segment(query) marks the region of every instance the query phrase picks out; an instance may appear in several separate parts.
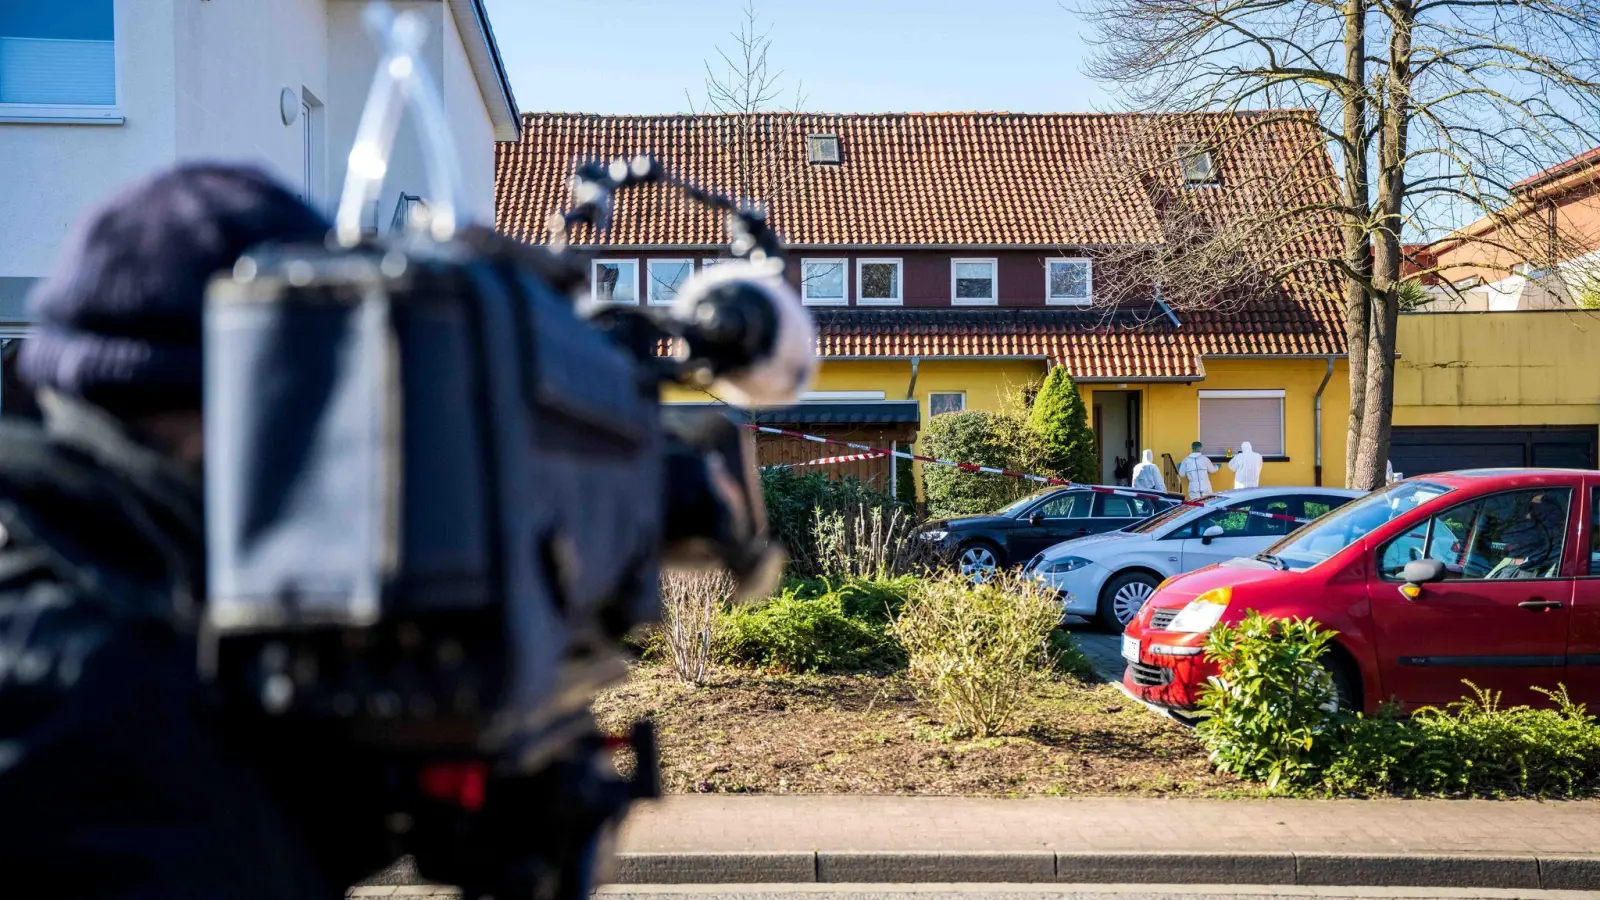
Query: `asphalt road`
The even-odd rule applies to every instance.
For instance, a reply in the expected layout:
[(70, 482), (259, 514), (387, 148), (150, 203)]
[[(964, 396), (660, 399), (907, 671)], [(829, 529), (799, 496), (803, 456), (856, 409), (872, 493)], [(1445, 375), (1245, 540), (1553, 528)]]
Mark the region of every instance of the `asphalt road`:
[(1575, 891), (1476, 890), (1401, 888), (1348, 888), (1326, 887), (1109, 885), (1041, 885), (973, 884), (969, 885), (943, 885), (645, 886), (612, 886), (595, 893), (596, 900), (1223, 900), (1230, 897), (1245, 900), (1513, 900), (1593, 900), (1593, 893)]

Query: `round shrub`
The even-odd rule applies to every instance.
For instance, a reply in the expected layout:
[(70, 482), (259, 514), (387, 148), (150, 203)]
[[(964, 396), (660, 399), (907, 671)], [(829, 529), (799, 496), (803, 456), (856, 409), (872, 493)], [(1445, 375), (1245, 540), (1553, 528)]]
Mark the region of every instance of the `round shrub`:
[[(930, 419), (919, 440), (919, 452), (932, 457), (1052, 476), (1053, 471), (1044, 466), (1041, 440), (1021, 416), (982, 410), (942, 413)], [(923, 469), (924, 486), (929, 515), (941, 518), (989, 513), (1040, 487), (1034, 483), (1004, 476), (968, 472), (953, 467), (928, 464)]]

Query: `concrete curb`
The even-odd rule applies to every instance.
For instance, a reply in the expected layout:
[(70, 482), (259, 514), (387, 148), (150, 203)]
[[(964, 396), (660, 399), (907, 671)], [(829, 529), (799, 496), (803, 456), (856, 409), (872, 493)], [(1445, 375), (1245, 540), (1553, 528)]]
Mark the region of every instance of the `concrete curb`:
[(1293, 853), (1075, 852), (1074, 852), (1057, 853), (1056, 881), (1071, 883), (1138, 883), (1283, 885), (1296, 883), (1296, 862)]
[(1534, 853), (1490, 854), (1083, 852), (817, 852), (667, 853), (625, 853), (618, 856), (617, 884), (861, 883), (1120, 883), (1306, 885), (1354, 887), (1438, 887), (1523, 889), (1600, 890), (1600, 856), (1539, 855)]
[(1055, 881), (1056, 859), (1054, 852), (1042, 851), (1013, 853), (987, 852), (879, 852), (858, 853), (820, 852), (816, 854), (816, 881), (828, 883), (995, 883), (1010, 882), (1033, 883)]
[(630, 853), (617, 856), (616, 884), (698, 884), (721, 883), (754, 884), (781, 883), (808, 883), (817, 881), (817, 862), (815, 853), (706, 852), (702, 853)]

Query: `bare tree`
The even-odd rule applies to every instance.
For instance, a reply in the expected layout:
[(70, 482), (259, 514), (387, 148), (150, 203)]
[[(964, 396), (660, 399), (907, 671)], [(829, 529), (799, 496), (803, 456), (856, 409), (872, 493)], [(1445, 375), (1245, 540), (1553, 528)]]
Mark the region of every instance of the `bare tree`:
[[(771, 194), (777, 188), (772, 179), (784, 170), (771, 166), (763, 167), (774, 139), (782, 140), (786, 135), (767, 133), (771, 123), (764, 123), (760, 114), (781, 110), (797, 112), (805, 106), (803, 83), (796, 82), (791, 105), (785, 107), (777, 101), (786, 93), (784, 72), (770, 62), (772, 26), (762, 22), (754, 0), (747, 0), (740, 26), (731, 33), (732, 49), (716, 47), (717, 60), (704, 60), (703, 97), (698, 112), (735, 116), (738, 191), (744, 198), (755, 200), (759, 189)], [(685, 89), (691, 115), (697, 111), (695, 100)], [(758, 174), (767, 174), (767, 179), (758, 179)]]
[[(1171, 219), (1215, 256), (1232, 249), (1238, 265), (1279, 279), (1307, 265), (1329, 264), (1339, 273), (1350, 358), (1351, 398), (1347, 482), (1367, 489), (1382, 484), (1392, 418), (1395, 333), (1400, 299), (1403, 237), (1433, 237), (1472, 220), (1518, 207), (1514, 180), (1600, 143), (1600, 7), (1595, 0), (1084, 0), (1086, 13), (1101, 27), (1091, 73), (1118, 84), (1124, 102), (1141, 109), (1172, 111), (1298, 110), (1314, 126), (1316, 152), (1332, 155), (1342, 176), (1325, 201), (1303, 198), (1245, 212), (1246, 222), (1229, 219), (1229, 209), (1203, 209), (1191, 199), (1173, 204)], [(1183, 266), (1151, 272), (1175, 303), (1214, 304), (1228, 290), (1182, 290)], [(1334, 228), (1341, 238), (1326, 259), (1305, 258), (1330, 243), (1296, 239), (1304, 227)], [(1275, 116), (1252, 116), (1251, 128), (1274, 128)], [(1284, 258), (1281, 248), (1295, 248), (1301, 258)]]

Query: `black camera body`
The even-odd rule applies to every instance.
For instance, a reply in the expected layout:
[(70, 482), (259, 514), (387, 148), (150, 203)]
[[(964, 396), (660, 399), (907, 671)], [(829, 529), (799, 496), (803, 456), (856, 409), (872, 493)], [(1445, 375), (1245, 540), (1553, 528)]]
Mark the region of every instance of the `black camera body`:
[[(589, 260), (569, 247), (531, 248), (478, 228), (357, 243), (257, 248), (212, 282), (204, 322), (208, 601), (203, 665), (232, 713), (350, 742), (386, 770), (402, 772), (391, 797), (395, 848), (413, 854), (424, 877), (460, 884), (472, 896), (586, 896), (607, 834), (631, 801), (657, 793), (654, 737), (647, 722), (616, 738), (599, 733), (589, 709), (596, 691), (626, 674), (622, 639), (633, 627), (659, 619), (659, 566), (725, 566), (748, 591), (765, 590), (782, 570), (782, 551), (770, 540), (749, 435), (717, 413), (673, 414), (658, 403), (663, 382), (717, 383), (749, 401), (793, 397), (814, 372), (812, 323), (781, 277), (781, 248), (758, 212), (685, 188), (727, 213), (734, 254), (744, 260), (689, 282), (674, 309), (586, 309)], [(614, 188), (665, 178), (652, 162), (579, 170), (588, 198), (565, 221), (602, 224)], [(627, 777), (605, 758), (631, 749)]]
[(664, 534), (663, 439), (655, 377), (641, 361), (579, 316), (557, 288), (559, 267), (487, 233), (468, 233), (447, 243), (424, 239), (343, 249), (283, 247), (256, 250), (211, 287), (206, 320), (207, 517), (211, 598), (208, 612), (220, 678), (270, 716), (345, 723), (356, 740), (380, 748), (538, 756), (580, 726), (593, 689), (618, 675), (617, 641), (631, 626), (657, 617), (657, 563)]

